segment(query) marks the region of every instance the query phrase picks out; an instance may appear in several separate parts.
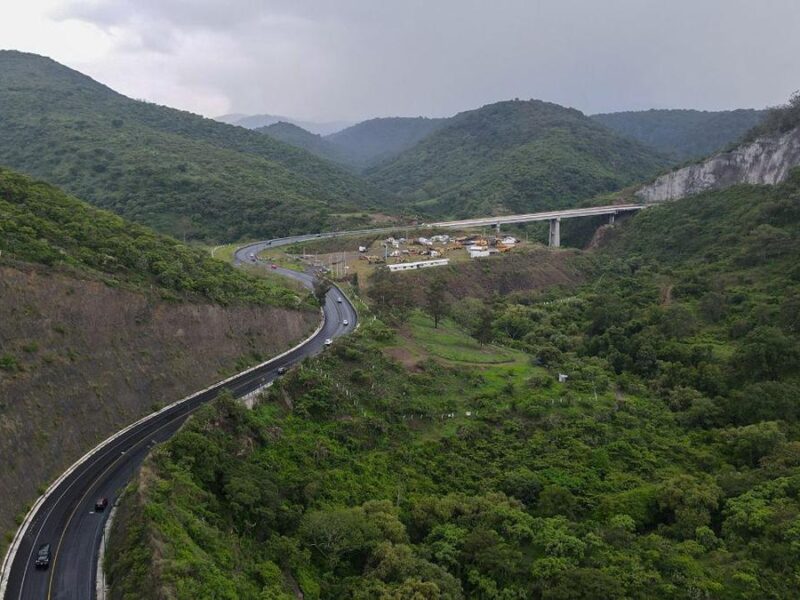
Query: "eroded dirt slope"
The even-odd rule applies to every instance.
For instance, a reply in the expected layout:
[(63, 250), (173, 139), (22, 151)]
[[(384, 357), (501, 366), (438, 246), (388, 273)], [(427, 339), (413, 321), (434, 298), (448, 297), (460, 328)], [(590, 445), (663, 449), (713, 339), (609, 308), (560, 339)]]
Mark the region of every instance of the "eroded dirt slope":
[(0, 529), (7, 531), (15, 527), (13, 516), (22, 512), (44, 486), (92, 446), (116, 430), (153, 410), (235, 372), (244, 362), (269, 357), (294, 344), (317, 326), (318, 313), (285, 309), (169, 302), (95, 281), (25, 265), (0, 266), (0, 491)]

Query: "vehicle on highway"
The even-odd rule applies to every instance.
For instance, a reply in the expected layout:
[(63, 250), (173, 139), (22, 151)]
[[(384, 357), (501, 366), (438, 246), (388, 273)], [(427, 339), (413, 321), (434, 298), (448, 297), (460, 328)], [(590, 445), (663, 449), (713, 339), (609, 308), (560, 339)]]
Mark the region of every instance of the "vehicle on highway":
[(342, 303), (343, 301), (344, 300), (340, 297), (337, 298), (337, 303)]
[(97, 499), (95, 503), (95, 511), (100, 512), (104, 511), (108, 505), (108, 498), (104, 497), (100, 497), (102, 498)]
[(332, 339), (328, 338), (324, 341), (324, 345), (327, 346), (328, 346), (332, 345), (333, 341)]
[(349, 321), (346, 319), (345, 318), (342, 322), (342, 323), (344, 326), (348, 326), (349, 325)]
[(279, 367), (277, 370), (278, 375), (282, 375), (286, 373), (288, 370), (288, 368), (284, 366), (283, 367)]
[(276, 269), (278, 268), (277, 264), (273, 263), (272, 265), (271, 263), (271, 267), (272, 269)]
[(49, 566), (51, 558), (51, 548), (50, 544), (42, 544), (39, 549), (35, 561), (35, 569), (47, 569)]

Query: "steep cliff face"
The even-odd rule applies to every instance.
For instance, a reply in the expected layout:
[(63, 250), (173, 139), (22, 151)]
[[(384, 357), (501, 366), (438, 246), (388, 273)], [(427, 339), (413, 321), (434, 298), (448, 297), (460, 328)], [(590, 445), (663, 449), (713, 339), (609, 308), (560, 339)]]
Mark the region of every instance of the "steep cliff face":
[(12, 528), (14, 515), (22, 512), (44, 486), (95, 444), (117, 430), (153, 410), (200, 389), (256, 361), (281, 352), (312, 331), (318, 320), (316, 311), (242, 305), (225, 307), (211, 303), (174, 302), (31, 265), (0, 265), (0, 509), (0, 532)]
[(791, 169), (800, 165), (800, 128), (796, 128), (784, 134), (763, 137), (730, 151), (718, 154), (701, 163), (691, 165), (661, 176), (652, 183), (644, 186), (634, 193), (642, 201), (650, 203), (679, 199), (706, 191), (723, 189), (740, 183), (759, 184), (775, 184), (784, 181)]

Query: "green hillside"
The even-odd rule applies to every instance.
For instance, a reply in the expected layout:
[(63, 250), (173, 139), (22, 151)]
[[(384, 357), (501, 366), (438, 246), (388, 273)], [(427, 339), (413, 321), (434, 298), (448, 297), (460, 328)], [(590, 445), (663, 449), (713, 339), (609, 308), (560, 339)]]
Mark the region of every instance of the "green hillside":
[(391, 160), (367, 171), (368, 177), (378, 185), (404, 197), (406, 201), (437, 215), (461, 217), (497, 213), (530, 211), (571, 206), (580, 200), (616, 189), (651, 176), (669, 164), (668, 160), (638, 143), (621, 137), (576, 111), (539, 100), (501, 102), (459, 114), (418, 144)]
[(140, 291), (159, 290), (162, 296), (205, 299), (221, 304), (248, 303), (297, 307), (301, 301), (297, 294), (280, 285), (247, 275), (227, 264), (211, 258), (202, 250), (191, 248), (139, 225), (128, 222), (118, 216), (82, 202), (45, 183), (34, 181), (24, 176), (0, 167), (0, 261), (19, 261), (69, 269), (81, 274), (98, 277), (112, 285), (123, 285)]
[(348, 163), (357, 169), (363, 169), (394, 157), (419, 142), (446, 123), (447, 119), (416, 117), (391, 117), (389, 118), (376, 118), (362, 122), (325, 137), (325, 139), (336, 146), (347, 158)]
[(282, 121), (267, 126), (256, 128), (255, 131), (269, 136), (275, 139), (295, 147), (302, 149), (323, 159), (340, 164), (347, 165), (349, 161), (347, 154), (338, 147), (319, 135), (314, 134), (296, 125)]
[[(201, 596), (291, 598), (301, 589), (305, 598), (490, 598), (573, 599), (796, 598), (800, 528), (800, 179), (800, 171), (779, 188), (743, 186), (650, 208), (613, 230), (610, 246), (577, 260), (588, 279), (578, 287), (492, 297), (490, 302), (458, 296), (438, 329), (424, 312), (391, 313), (377, 293), (374, 306), (392, 327), (375, 320), (278, 381), (261, 404), (249, 412), (225, 397), (196, 417), (145, 465), (116, 522), (110, 569), (111, 584), (120, 596), (160, 592), (179, 599)], [(419, 284), (423, 272), (394, 274), (398, 290)]]
[(680, 161), (702, 158), (724, 149), (741, 139), (744, 134), (762, 121), (765, 115), (765, 110), (743, 109), (728, 111), (665, 110), (634, 111), (591, 115), (592, 119), (624, 136), (631, 138), (649, 146)]
[(0, 163), (49, 181), (90, 202), (183, 239), (226, 240), (310, 231), (334, 226), (330, 213), (344, 213), (374, 206), (383, 197), (375, 188), (325, 161), (266, 136), (188, 113), (127, 98), (83, 75), (46, 58), (13, 51), (0, 51)]

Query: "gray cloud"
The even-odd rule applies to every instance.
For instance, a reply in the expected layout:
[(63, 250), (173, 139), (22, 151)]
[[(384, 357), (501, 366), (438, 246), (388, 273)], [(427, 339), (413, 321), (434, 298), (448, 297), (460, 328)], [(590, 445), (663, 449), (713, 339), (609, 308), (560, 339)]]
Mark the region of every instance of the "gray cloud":
[(115, 39), (115, 50), (89, 66), (93, 74), (128, 93), (211, 114), (218, 112), (269, 112), (316, 119), (355, 119), (380, 115), (445, 115), (509, 97), (542, 98), (591, 112), (667, 107), (716, 109), (781, 103), (800, 83), (800, 5), (794, 0), (767, 0), (757, 3), (741, 0), (448, 0), (337, 0), (237, 0), (80, 0), (62, 5), (54, 18), (92, 23)]

